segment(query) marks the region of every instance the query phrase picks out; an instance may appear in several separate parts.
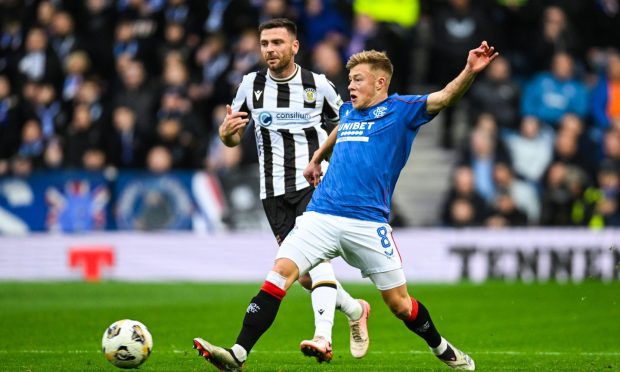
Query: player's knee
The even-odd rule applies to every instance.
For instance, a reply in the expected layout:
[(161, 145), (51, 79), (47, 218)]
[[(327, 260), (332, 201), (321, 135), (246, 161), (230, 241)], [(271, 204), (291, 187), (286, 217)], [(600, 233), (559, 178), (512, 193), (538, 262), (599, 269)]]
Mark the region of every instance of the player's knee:
[(387, 301), (387, 305), (395, 316), (401, 320), (405, 320), (409, 318), (411, 314), (412, 306), (411, 300), (407, 298), (394, 298)]
[(296, 264), (291, 260), (287, 258), (279, 258), (275, 263), (272, 269), (272, 272), (277, 274), (285, 279), (285, 288), (283, 289), (288, 289), (293, 282), (298, 279), (299, 271)]
[(305, 274), (305, 275), (299, 277), (298, 281), (302, 286), (304, 288), (308, 290), (311, 290), (312, 288), (312, 280), (309, 274)]

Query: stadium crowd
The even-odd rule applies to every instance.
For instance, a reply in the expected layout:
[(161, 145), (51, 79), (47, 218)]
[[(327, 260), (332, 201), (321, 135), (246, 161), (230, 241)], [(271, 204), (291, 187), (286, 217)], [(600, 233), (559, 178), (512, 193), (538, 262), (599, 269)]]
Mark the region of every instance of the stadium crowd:
[[(220, 174), (257, 161), (254, 138), (246, 135), (241, 147), (229, 148), (220, 143), (216, 130), (242, 76), (261, 67), (257, 28), (259, 22), (275, 17), (287, 17), (298, 22), (301, 44), (300, 65), (327, 75), (346, 101), (348, 80), (344, 64), (349, 56), (363, 49), (386, 50), (396, 66), (391, 90), (403, 92), (419, 86), (441, 87), (462, 69), (463, 57), (483, 39), (496, 46), (501, 55), (475, 83), (463, 102), (444, 113), (439, 146), (459, 154), (440, 217), (442, 226), (620, 226), (620, 4), (620, 0), (387, 0), (209, 0), (7, 0), (0, 2), (0, 175), (26, 176), (37, 169), (148, 169), (157, 173), (173, 169), (206, 169)], [(469, 130), (465, 138), (455, 138), (453, 126), (459, 110), (465, 112)]]

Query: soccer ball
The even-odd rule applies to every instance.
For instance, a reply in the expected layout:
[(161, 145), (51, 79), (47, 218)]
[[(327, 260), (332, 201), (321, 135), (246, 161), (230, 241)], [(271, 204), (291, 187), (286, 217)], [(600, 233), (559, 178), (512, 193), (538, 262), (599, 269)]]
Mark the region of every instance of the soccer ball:
[(134, 320), (124, 319), (115, 322), (109, 326), (103, 334), (102, 343), (102, 350), (106, 359), (115, 366), (121, 368), (136, 368), (147, 360), (151, 352), (153, 344), (152, 337), (145, 325), (138, 321)]

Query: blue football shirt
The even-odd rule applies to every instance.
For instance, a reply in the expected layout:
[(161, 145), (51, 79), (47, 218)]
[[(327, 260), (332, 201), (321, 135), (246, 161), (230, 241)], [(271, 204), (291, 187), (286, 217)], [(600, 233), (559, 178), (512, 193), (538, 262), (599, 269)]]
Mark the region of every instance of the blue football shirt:
[(328, 170), (314, 193), (307, 210), (321, 213), (370, 221), (388, 222), (390, 210), (390, 202), (397, 180), (409, 156), (413, 142), (421, 126), (431, 120), (435, 116), (428, 113), (426, 109), (427, 95), (413, 95), (401, 96), (394, 94), (383, 101), (364, 110), (355, 110), (349, 101), (340, 106), (340, 121), (336, 144), (333, 150)]

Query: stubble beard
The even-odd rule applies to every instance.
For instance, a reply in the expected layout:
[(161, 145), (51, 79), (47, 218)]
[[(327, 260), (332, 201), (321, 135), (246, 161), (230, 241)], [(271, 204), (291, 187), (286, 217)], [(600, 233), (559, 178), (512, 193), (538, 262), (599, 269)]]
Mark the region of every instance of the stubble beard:
[(271, 71), (276, 74), (280, 74), (284, 72), (285, 70), (289, 65), (292, 59), (290, 55), (286, 55), (281, 57), (279, 63), (276, 65), (270, 68)]

